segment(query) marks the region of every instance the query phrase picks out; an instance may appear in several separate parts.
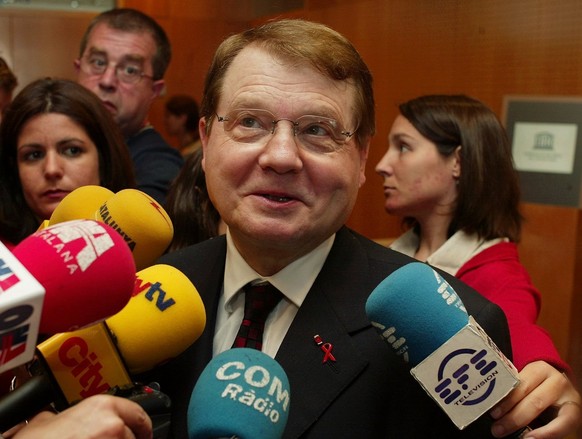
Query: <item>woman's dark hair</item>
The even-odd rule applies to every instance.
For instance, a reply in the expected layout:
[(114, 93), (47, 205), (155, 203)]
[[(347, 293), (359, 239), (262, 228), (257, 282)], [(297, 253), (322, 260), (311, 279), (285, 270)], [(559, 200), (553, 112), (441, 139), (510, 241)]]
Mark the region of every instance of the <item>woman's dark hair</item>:
[(174, 237), (168, 251), (173, 251), (202, 241), (218, 235), (218, 228), (220, 221), (220, 215), (212, 203), (208, 195), (204, 172), (202, 168), (202, 149), (198, 149), (187, 158), (183, 167), (171, 186), (167, 196), (165, 208), (174, 225)]
[[(452, 155), (460, 145), (461, 173), (458, 183), (458, 194), (453, 218), (448, 231), (449, 236), (460, 230), (476, 234), (484, 239), (506, 237), (515, 243), (520, 240), (522, 217), (519, 211), (520, 191), (517, 173), (514, 169), (510, 143), (505, 130), (496, 116), (488, 107), (476, 99), (463, 95), (429, 95), (416, 98), (399, 105), (400, 112), (423, 136), (435, 144), (440, 154), (446, 157)], [(405, 224), (413, 227), (417, 226), (415, 218), (404, 218)]]
[(16, 96), (4, 115), (0, 128), (0, 236), (16, 244), (37, 229), (42, 219), (37, 218), (25, 201), (19, 176), (17, 162), (17, 151), (18, 139), (26, 123), (37, 115), (53, 113), (63, 114), (82, 127), (95, 145), (98, 151), (100, 184), (114, 192), (135, 186), (133, 167), (125, 141), (117, 125), (108, 111), (94, 94), (77, 83), (68, 80), (45, 78), (33, 82), (27, 86)]

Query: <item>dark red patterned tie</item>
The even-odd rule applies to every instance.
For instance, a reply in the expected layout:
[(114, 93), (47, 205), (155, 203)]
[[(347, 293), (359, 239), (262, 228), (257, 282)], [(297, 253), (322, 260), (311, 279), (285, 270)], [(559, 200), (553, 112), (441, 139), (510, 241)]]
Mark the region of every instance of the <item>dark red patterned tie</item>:
[(269, 314), (275, 307), (282, 297), (282, 293), (269, 283), (265, 282), (253, 285), (248, 284), (244, 287), (245, 295), (245, 304), (244, 317), (232, 347), (246, 347), (261, 350), (264, 326)]

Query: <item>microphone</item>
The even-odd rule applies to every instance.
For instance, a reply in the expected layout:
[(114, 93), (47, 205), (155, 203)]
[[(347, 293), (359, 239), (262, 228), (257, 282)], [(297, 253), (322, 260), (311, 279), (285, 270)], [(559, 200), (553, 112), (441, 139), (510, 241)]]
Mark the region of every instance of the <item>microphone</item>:
[(136, 189), (125, 189), (115, 193), (104, 187), (93, 185), (86, 185), (78, 188), (69, 193), (58, 205), (51, 216), (50, 220), (42, 223), (38, 230), (65, 221), (77, 219), (94, 219), (105, 223), (112, 227), (123, 237), (133, 253), (137, 271), (152, 265), (163, 254), (173, 239), (173, 226), (171, 220), (164, 209), (152, 198), (143, 192)]
[(135, 279), (135, 267), (131, 253), (120, 236), (107, 225), (89, 220), (65, 222), (35, 233), (24, 240), (10, 252), (6, 247), (0, 245), (0, 339), (0, 373), (30, 361), (33, 357), (39, 333), (50, 335), (92, 324), (118, 312), (126, 305), (132, 295)]
[(206, 315), (203, 302), (195, 287), (184, 273), (172, 266), (158, 263), (139, 272), (136, 279), (134, 296), (122, 311), (106, 320), (107, 325), (114, 337), (129, 370), (133, 374), (138, 374), (152, 369), (166, 362), (187, 349), (202, 333), (206, 324)]
[(110, 225), (123, 237), (133, 254), (137, 270), (141, 270), (153, 264), (167, 249), (173, 238), (173, 227), (172, 222), (165, 210), (150, 196), (136, 189), (125, 189), (118, 192), (102, 204), (95, 213), (96, 219)]
[(63, 222), (78, 219), (96, 219), (96, 211), (109, 199), (115, 195), (112, 191), (104, 187), (95, 185), (85, 185), (77, 188), (65, 196), (57, 206), (53, 212), (48, 222), (49, 226)]
[(0, 372), (4, 372), (33, 359), (36, 341), (38, 336), (45, 290), (41, 284), (36, 280), (16, 258), (9, 249), (0, 242)]
[(468, 315), (462, 302), (452, 287), (434, 270), (428, 265), (420, 262), (412, 262), (395, 271), (382, 281), (372, 292), (367, 301), (365, 309), (368, 317), (383, 339), (391, 346), (395, 353), (412, 366), (411, 373), (414, 377), (460, 430), (479, 418), (505, 397), (519, 382), (516, 369), (499, 350), (474, 319)]
[(212, 359), (201, 374), (193, 390), (188, 409), (188, 439), (232, 438), (249, 439), (253, 438), (270, 439), (278, 439), (282, 437), (288, 418), (290, 399), (290, 389), (288, 379), (283, 369), (275, 360), (258, 350), (247, 348), (234, 348), (223, 352)]
[(80, 328), (104, 319), (120, 311), (128, 302), (133, 294), (136, 270), (132, 255), (121, 237), (110, 227), (94, 220), (76, 220), (57, 224), (32, 234), (13, 249), (13, 254), (27, 270), (46, 290), (40, 325), (40, 333), (53, 334)]
[(148, 370), (178, 355), (196, 340), (204, 329), (206, 318), (204, 307), (198, 292), (185, 275), (173, 267), (159, 264), (139, 272), (136, 276), (134, 296), (120, 312), (101, 323), (76, 331), (58, 334), (40, 344), (37, 348), (38, 361), (32, 366), (34, 377), (0, 400), (0, 432), (32, 416), (49, 404), (54, 403), (57, 409), (61, 410), (87, 397), (119, 388), (124, 389), (135, 386), (129, 374)]
[(42, 221), (37, 230), (38, 231), (59, 223), (79, 219), (95, 219), (95, 212), (105, 201), (115, 194), (108, 189), (97, 185), (88, 185), (79, 187), (71, 192), (61, 200), (53, 212), (50, 218)]

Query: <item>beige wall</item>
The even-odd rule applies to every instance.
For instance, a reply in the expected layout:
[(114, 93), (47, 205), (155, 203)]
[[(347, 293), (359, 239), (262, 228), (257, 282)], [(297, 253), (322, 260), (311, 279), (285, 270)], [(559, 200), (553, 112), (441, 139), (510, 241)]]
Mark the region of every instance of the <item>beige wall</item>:
[(80, 39), (89, 21), (94, 14), (86, 13), (68, 13), (49, 11), (44, 11), (35, 13), (19, 10), (5, 10), (0, 7), (0, 56), (5, 57), (17, 76), (19, 81), (18, 91), (24, 85), (38, 78), (48, 76), (74, 79), (73, 61), (77, 56)]

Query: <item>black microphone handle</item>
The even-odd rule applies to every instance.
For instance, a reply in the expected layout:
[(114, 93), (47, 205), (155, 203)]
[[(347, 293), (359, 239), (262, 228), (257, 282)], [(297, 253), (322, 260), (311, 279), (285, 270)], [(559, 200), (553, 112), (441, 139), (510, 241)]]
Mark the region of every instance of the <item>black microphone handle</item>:
[(32, 376), (33, 377), (18, 387), (13, 391), (5, 395), (0, 401), (0, 432), (3, 432), (32, 417), (44, 409), (48, 405), (54, 401), (55, 396), (53, 386), (49, 377), (45, 375)]

